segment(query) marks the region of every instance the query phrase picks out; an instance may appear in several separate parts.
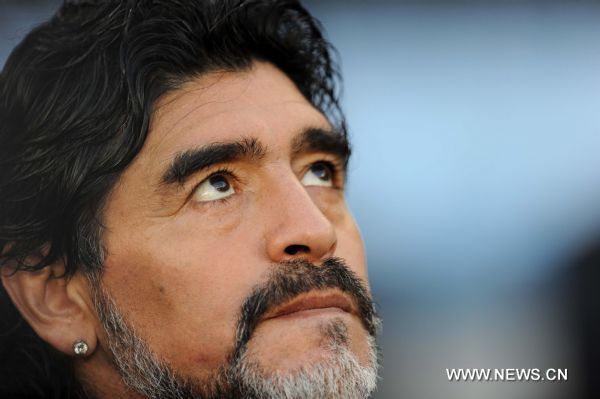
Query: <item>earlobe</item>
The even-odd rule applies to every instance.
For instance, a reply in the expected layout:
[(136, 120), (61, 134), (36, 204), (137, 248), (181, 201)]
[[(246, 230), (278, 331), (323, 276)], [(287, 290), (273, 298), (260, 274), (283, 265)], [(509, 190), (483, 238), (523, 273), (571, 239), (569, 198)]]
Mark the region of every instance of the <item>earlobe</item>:
[(74, 346), (77, 341), (84, 341), (87, 347), (85, 354), (87, 356), (94, 352), (97, 341), (94, 314), (88, 306), (89, 302), (83, 297), (87, 291), (82, 285), (82, 278), (66, 278), (61, 271), (65, 269), (59, 265), (50, 265), (41, 270), (33, 272), (23, 270), (12, 273), (8, 270), (2, 270), (1, 274), (2, 282), (9, 296), (23, 317), (37, 334), (41, 338), (56, 349), (68, 355), (82, 355), (82, 353), (75, 353)]

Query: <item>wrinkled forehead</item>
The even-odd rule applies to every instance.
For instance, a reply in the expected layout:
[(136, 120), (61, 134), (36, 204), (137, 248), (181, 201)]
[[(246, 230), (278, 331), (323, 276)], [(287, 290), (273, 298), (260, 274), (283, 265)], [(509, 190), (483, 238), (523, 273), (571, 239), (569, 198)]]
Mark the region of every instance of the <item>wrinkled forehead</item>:
[(242, 137), (254, 137), (270, 147), (278, 147), (282, 150), (289, 146), (293, 134), (310, 126), (331, 129), (330, 125), (325, 116), (306, 99), (287, 76), (272, 64), (261, 62), (255, 62), (250, 69), (235, 72), (217, 71), (205, 74), (190, 81), (159, 99), (155, 108), (146, 145), (146, 152), (154, 155), (178, 152), (191, 147), (219, 142), (236, 140)]

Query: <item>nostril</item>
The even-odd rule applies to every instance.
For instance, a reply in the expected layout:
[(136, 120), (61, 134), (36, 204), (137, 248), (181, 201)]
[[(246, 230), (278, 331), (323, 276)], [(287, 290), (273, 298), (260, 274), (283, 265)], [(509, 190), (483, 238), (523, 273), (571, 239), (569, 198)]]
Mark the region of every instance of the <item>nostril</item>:
[(302, 245), (289, 245), (285, 250), (286, 254), (291, 255), (296, 255), (299, 253), (310, 253), (310, 250), (308, 246)]

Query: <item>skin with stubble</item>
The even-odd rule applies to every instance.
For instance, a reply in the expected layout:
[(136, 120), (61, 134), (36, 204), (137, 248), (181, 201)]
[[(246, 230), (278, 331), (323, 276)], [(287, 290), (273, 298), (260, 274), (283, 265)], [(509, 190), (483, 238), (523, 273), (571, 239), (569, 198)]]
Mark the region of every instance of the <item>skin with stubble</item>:
[[(125, 339), (145, 350), (136, 355), (162, 370), (191, 395), (207, 396), (234, 392), (244, 378), (281, 386), (282, 397), (301, 397), (284, 387), (286, 378), (324, 379), (335, 388), (319, 391), (328, 397), (343, 397), (344, 382), (332, 380), (355, 373), (376, 376), (374, 337), (377, 322), (369, 298), (364, 251), (360, 234), (344, 200), (345, 162), (342, 145), (325, 117), (308, 102), (286, 75), (269, 63), (255, 62), (250, 69), (239, 72), (217, 71), (201, 75), (161, 98), (156, 104), (147, 140), (138, 156), (124, 172), (107, 199), (103, 217), (106, 258), (99, 288), (89, 289), (87, 300), (97, 316), (93, 322), (97, 343), (88, 337), (93, 353), (76, 363), (76, 373), (91, 396), (133, 398), (151, 395), (125, 375), (132, 367)], [(83, 277), (75, 277), (72, 284), (90, 287)], [(338, 374), (323, 378), (326, 369), (337, 369)], [(212, 154), (215, 162), (206, 162), (206, 154)]]

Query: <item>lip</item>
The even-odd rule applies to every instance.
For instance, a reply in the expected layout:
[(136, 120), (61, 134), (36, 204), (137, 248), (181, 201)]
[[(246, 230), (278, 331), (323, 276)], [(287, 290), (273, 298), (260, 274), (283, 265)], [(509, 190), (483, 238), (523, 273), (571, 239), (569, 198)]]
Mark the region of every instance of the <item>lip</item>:
[(351, 314), (357, 315), (356, 307), (349, 297), (341, 292), (334, 291), (334, 292), (329, 291), (325, 292), (321, 291), (313, 291), (297, 296), (288, 302), (275, 308), (266, 315), (262, 321), (288, 316), (305, 315), (307, 316), (321, 314), (327, 311), (342, 311)]

